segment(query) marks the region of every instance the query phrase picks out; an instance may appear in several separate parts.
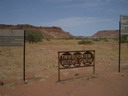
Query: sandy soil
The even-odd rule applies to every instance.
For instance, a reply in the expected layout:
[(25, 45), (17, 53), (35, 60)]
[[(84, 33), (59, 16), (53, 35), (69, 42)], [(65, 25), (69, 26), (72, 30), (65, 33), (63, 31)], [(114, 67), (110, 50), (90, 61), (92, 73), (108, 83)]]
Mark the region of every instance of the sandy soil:
[[(97, 54), (96, 57), (96, 73), (92, 75), (92, 67), (90, 67), (75, 69), (61, 70), (61, 80), (59, 83), (58, 80), (57, 65), (55, 65), (57, 57), (58, 56), (53, 53), (52, 55), (46, 53), (48, 52), (49, 53), (53, 51), (49, 51), (51, 47), (55, 50), (55, 54), (58, 50), (69, 50), (74, 49), (70, 47), (72, 46), (66, 45), (68, 46), (64, 47), (61, 45), (55, 45), (52, 43), (54, 45), (48, 45), (42, 48), (38, 47), (40, 49), (35, 52), (42, 51), (44, 53), (46, 58), (52, 58), (53, 56), (53, 64), (51, 67), (52, 61), (41, 61), (38, 59), (34, 62), (40, 61), (39, 67), (34, 66), (34, 64), (35, 63), (30, 63), (33, 65), (28, 65), (27, 67), (33, 66), (27, 71), (26, 76), (27, 74), (26, 79), (27, 83), (25, 85), (24, 83), (21, 76), (20, 78), (18, 76), (22, 74), (20, 71), (15, 72), (7, 70), (10, 68), (4, 68), (6, 67), (1, 65), (2, 69), (3, 67), (6, 71), (1, 70), (0, 74), (2, 74), (1, 77), (0, 81), (1, 81), (5, 82), (4, 83), (3, 87), (1, 84), (0, 89), (0, 96), (128, 96), (128, 66), (127, 62), (122, 62), (126, 64), (121, 65), (121, 71), (122, 72), (118, 73), (118, 53), (114, 49), (118, 47), (119, 46), (113, 45), (117, 43), (101, 43), (99, 44), (104, 44), (103, 46), (93, 45), (85, 46), (80, 46), (82, 50), (83, 47), (86, 49), (85, 47), (93, 49), (96, 49)], [(44, 66), (42, 62), (46, 63), (51, 65), (43, 67)], [(71, 45), (76, 48), (79, 46), (77, 45)], [(47, 48), (48, 51), (43, 51)], [(29, 45), (35, 50), (32, 46), (34, 45)], [(29, 49), (30, 53), (33, 51)], [(19, 78), (17, 78), (14, 76), (16, 76)], [(21, 53), (16, 53), (19, 54)]]
[(120, 73), (116, 72), (116, 70), (112, 70), (110, 67), (110, 71), (102, 69), (100, 69), (96, 70), (96, 75), (90, 73), (92, 73), (90, 69), (88, 68), (82, 68), (82, 70), (77, 70), (77, 73), (76, 70), (74, 72), (70, 70), (66, 71), (67, 73), (68, 74), (63, 74), (65, 73), (61, 72), (61, 77), (62, 81), (61, 82), (57, 82), (57, 74), (55, 73), (50, 76), (47, 78), (41, 78), (28, 80), (26, 84), (25, 85), (22, 81), (12, 82), (7, 82), (6, 80), (6, 84), (4, 86), (0, 86), (0, 96), (128, 96), (128, 82), (127, 84), (128, 78), (128, 71), (124, 70)]

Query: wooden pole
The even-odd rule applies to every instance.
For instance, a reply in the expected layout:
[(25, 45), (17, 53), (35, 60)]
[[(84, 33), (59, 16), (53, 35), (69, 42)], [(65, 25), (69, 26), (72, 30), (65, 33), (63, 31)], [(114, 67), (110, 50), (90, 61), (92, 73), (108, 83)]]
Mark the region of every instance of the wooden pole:
[(60, 55), (58, 51), (58, 83), (60, 80), (60, 62), (59, 64), (60, 60), (59, 62)]
[(119, 22), (119, 63), (118, 68), (118, 72), (120, 72), (120, 68), (121, 58), (121, 22)]
[(25, 39), (26, 41), (25, 36), (26, 38), (25, 33), (25, 29), (24, 31), (24, 41), (23, 54), (23, 80), (25, 83), (25, 74), (26, 76), (25, 71)]

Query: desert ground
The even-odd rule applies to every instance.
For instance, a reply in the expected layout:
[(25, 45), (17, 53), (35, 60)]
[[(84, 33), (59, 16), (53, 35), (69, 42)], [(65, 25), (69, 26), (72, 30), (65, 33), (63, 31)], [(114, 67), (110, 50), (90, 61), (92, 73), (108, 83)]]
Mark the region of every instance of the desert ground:
[[(110, 38), (107, 42), (102, 40), (100, 41), (91, 41), (94, 43), (90, 44), (81, 45), (77, 43), (81, 40), (67, 40), (63, 39), (57, 40), (50, 39), (48, 40), (43, 40), (43, 42), (35, 43), (32, 44), (26, 43), (26, 83), (23, 82), (23, 46), (7, 47), (0, 47), (0, 81), (4, 82), (4, 85), (0, 85), (0, 96), (128, 96), (128, 49), (127, 44), (122, 44), (121, 57), (121, 71), (119, 74), (118, 69), (118, 58), (119, 54), (118, 50), (119, 46), (118, 45), (118, 41), (111, 39)], [(95, 50), (96, 54), (95, 55), (95, 74), (93, 74), (93, 72), (92, 67), (86, 67), (82, 68), (70, 69), (61, 70), (61, 82), (58, 82), (58, 51), (78, 51), (80, 50)]]

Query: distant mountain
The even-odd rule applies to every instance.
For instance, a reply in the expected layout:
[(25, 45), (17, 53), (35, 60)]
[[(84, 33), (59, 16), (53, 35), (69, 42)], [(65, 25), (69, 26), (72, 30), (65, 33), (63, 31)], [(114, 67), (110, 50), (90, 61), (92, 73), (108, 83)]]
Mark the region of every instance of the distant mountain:
[(119, 30), (101, 30), (103, 31), (99, 31), (90, 37), (97, 38), (118, 38), (119, 34)]
[(72, 38), (76, 37), (72, 35), (68, 32), (63, 31), (60, 27), (52, 26), (54, 27), (44, 27), (40, 26), (40, 27), (27, 24), (24, 24), (12, 25), (0, 24), (0, 29), (16, 29), (31, 30), (37, 30), (41, 31), (45, 39), (46, 38)]
[[(27, 24), (10, 25), (4, 24), (0, 24), (0, 30), (3, 29), (16, 29), (31, 30), (37, 30), (41, 31), (43, 36), (45, 37), (43, 38), (87, 38), (87, 36), (74, 36), (69, 33), (70, 32), (65, 32), (64, 30), (59, 27), (55, 26), (49, 27), (35, 26)], [(119, 35), (119, 30), (101, 30), (103, 31), (98, 31), (98, 32), (91, 36), (89, 37), (96, 38), (117, 38)]]

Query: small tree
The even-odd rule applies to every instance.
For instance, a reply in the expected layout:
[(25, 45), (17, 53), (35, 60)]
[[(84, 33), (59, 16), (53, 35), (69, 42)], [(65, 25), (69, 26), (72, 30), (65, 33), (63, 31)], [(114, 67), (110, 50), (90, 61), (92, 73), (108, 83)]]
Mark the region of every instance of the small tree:
[(41, 32), (37, 30), (26, 30), (26, 40), (30, 43), (34, 43), (35, 42), (36, 43), (40, 41), (42, 41), (42, 39), (43, 37)]
[(121, 38), (121, 43), (128, 43), (128, 39), (127, 41), (128, 35), (122, 35)]

